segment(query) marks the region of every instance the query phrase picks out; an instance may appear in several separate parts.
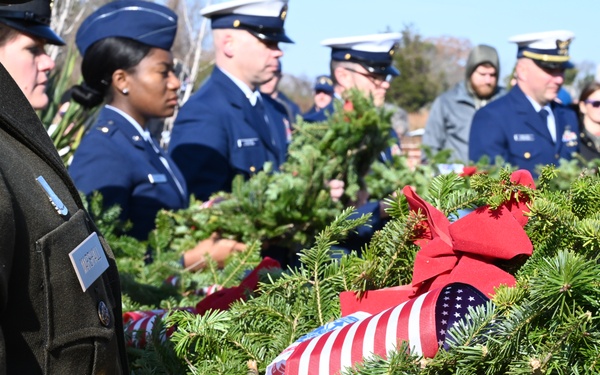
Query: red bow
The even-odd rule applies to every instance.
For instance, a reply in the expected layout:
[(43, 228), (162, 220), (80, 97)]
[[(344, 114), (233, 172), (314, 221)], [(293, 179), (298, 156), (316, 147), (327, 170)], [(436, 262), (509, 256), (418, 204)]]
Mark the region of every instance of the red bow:
[[(523, 228), (528, 218), (523, 214), (528, 211), (526, 197), (514, 196), (494, 211), (487, 206), (481, 207), (451, 224), (445, 215), (416, 194), (413, 189), (407, 186), (403, 190), (412, 211), (419, 212), (426, 217), (421, 233), (415, 243), (421, 247), (415, 259), (412, 284), (413, 290), (412, 297), (453, 282), (461, 282), (473, 285), (487, 295), (493, 295), (495, 287), (504, 284), (511, 286), (515, 284), (515, 278), (494, 263), (499, 260), (508, 260), (520, 255), (531, 256), (533, 247)], [(535, 189), (532, 175), (526, 171), (516, 171), (511, 176), (511, 181)]]
[(239, 300), (245, 300), (249, 294), (255, 290), (259, 281), (259, 272), (264, 269), (269, 269), (280, 268), (279, 262), (266, 256), (261, 262), (251, 273), (246, 276), (239, 286), (223, 289), (207, 296), (198, 303), (195, 309), (197, 314), (203, 314), (208, 310), (227, 310), (232, 303)]

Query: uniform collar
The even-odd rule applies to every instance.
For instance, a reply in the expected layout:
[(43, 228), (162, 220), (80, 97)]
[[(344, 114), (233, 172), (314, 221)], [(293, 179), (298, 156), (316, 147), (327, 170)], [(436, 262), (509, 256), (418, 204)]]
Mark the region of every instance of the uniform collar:
[(525, 93), (525, 96), (527, 99), (531, 104), (536, 112), (539, 112), (542, 108), (547, 110), (549, 114), (552, 114), (552, 109), (549, 103), (543, 106), (542, 106), (534, 100), (527, 95)]
[(250, 102), (252, 106), (255, 106), (257, 100), (260, 96), (259, 90), (252, 91), (251, 88), (242, 81), (232, 75), (228, 72), (221, 68), (217, 67), (221, 72), (225, 75), (243, 92), (246, 97)]
[(148, 141), (150, 141), (151, 137), (149, 132), (148, 131), (143, 129), (139, 123), (129, 115), (123, 111), (113, 106), (106, 104), (105, 108), (109, 109), (117, 113), (127, 120), (137, 131), (142, 137), (144, 139)]

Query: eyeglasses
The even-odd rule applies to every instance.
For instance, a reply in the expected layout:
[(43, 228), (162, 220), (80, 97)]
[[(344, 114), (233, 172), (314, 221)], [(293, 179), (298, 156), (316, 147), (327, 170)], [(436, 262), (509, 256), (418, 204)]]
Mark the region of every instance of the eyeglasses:
[(585, 100), (584, 102), (587, 104), (591, 104), (593, 108), (599, 108), (600, 106), (600, 100)]
[(347, 70), (356, 73), (365, 77), (370, 80), (377, 85), (381, 85), (384, 81), (389, 83), (393, 80), (394, 76), (390, 74), (385, 75), (385, 74), (368, 73), (358, 71), (351, 68), (345, 67), (343, 68)]

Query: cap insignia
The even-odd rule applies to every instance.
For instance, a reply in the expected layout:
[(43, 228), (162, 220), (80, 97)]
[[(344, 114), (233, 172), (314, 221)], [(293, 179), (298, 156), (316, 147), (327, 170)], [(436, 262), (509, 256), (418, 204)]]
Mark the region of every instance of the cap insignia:
[(559, 55), (566, 56), (568, 55), (568, 48), (571, 40), (570, 39), (565, 41), (558, 40), (556, 41), (558, 52)]
[(239, 27), (241, 23), (239, 19), (238, 21), (237, 18), (233, 23), (233, 27), (235, 27), (235, 28)]
[(281, 20), (283, 20), (284, 21), (286, 17), (287, 13), (287, 5), (282, 8), (280, 16)]
[(350, 60), (351, 58), (352, 57), (350, 53), (346, 53), (348, 54), (345, 54), (344, 58), (346, 59), (344, 60)]

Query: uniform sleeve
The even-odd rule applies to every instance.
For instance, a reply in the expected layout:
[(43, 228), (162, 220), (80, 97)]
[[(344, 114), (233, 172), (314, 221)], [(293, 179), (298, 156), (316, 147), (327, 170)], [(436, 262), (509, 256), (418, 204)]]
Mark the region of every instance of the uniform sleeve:
[(444, 149), (447, 136), (446, 132), (444, 119), (443, 102), (439, 96), (432, 105), (426, 124), (422, 141), (423, 145), (429, 146), (434, 154)]
[(472, 121), (469, 139), (469, 159), (476, 163), (484, 156), (488, 156), (490, 164), (494, 164), (496, 157), (500, 156), (505, 160), (509, 160), (508, 147), (508, 143), (505, 135), (504, 128), (501, 120), (502, 116), (492, 111), (486, 106), (475, 113)]
[[(5, 184), (4, 177), (0, 171), (0, 319), (4, 322), (3, 316), (7, 306), (9, 287), (9, 281), (11, 274), (14, 253), (15, 239), (15, 223), (14, 212), (11, 200), (11, 195)], [(6, 363), (7, 359), (6, 350), (6, 346), (4, 338), (4, 327), (0, 325), (0, 374), (6, 374)]]
[[(178, 116), (174, 125), (169, 148), (169, 154), (183, 175), (187, 185), (189, 193), (202, 200), (207, 200), (212, 193), (227, 189), (230, 179), (229, 150), (227, 128), (223, 123), (225, 115), (218, 116), (214, 111), (196, 109), (185, 111), (185, 105)], [(188, 106), (195, 103), (187, 102)]]
[(341, 246), (349, 250), (353, 250), (360, 251), (365, 245), (369, 243), (372, 237), (376, 231), (380, 230), (384, 227), (388, 220), (381, 217), (380, 211), (380, 205), (379, 201), (371, 201), (357, 208), (349, 217), (349, 219), (357, 219), (365, 215), (370, 213), (371, 216), (367, 223), (360, 226), (355, 229), (355, 232), (351, 232)]
[(69, 172), (78, 190), (90, 197), (94, 191), (101, 192), (103, 199), (103, 206), (107, 208), (118, 204), (121, 208), (121, 218), (128, 218), (129, 202), (132, 192), (132, 181), (130, 173), (130, 161), (110, 138), (106, 134), (98, 135), (91, 133), (84, 137), (74, 156), (73, 160), (69, 168)]

